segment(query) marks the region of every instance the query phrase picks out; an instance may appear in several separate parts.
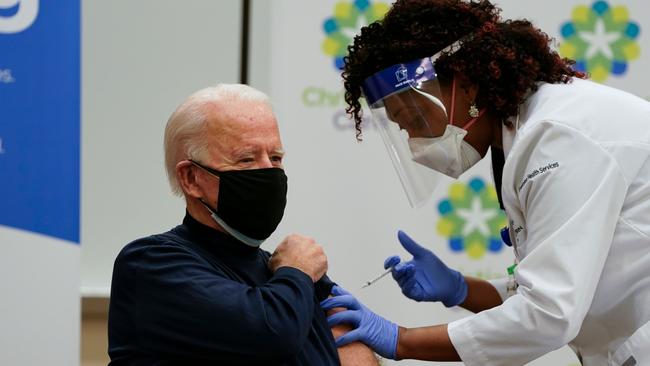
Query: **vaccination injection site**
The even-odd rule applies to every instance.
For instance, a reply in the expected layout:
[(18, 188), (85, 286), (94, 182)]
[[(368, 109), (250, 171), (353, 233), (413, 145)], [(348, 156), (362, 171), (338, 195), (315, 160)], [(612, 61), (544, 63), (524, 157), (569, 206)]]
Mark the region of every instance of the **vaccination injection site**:
[(413, 366), (436, 365), (499, 366), (650, 366), (650, 16), (650, 3), (642, 0), (347, 0), (0, 0), (0, 366)]

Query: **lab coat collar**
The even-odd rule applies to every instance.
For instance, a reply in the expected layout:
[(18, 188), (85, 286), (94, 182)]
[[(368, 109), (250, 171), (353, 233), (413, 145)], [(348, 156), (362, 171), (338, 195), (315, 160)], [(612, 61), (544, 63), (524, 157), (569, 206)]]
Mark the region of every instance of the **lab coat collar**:
[(508, 119), (509, 125), (513, 126), (512, 128), (508, 128), (505, 124), (502, 127), (502, 143), (504, 158), (508, 159), (507, 158), (513, 144), (517, 129), (518, 129), (520, 112), (518, 111), (517, 115)]
[[(514, 128), (508, 129), (504, 124), (502, 127), (502, 143), (504, 158), (507, 159), (509, 153), (512, 148), (516, 136), (518, 131), (525, 123), (527, 119), (528, 111), (531, 99), (536, 93), (536, 91), (529, 90), (524, 97), (524, 101), (519, 106), (516, 115), (509, 117), (506, 121)], [(543, 85), (547, 83), (543, 82), (538, 82), (536, 85), (538, 90)]]

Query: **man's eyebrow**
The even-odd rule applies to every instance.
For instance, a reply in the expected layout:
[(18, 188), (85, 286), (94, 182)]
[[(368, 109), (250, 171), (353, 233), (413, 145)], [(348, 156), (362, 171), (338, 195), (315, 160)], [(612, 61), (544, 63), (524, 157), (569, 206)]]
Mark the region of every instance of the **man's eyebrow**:
[(232, 156), (237, 158), (240, 157), (244, 157), (254, 155), (254, 151), (252, 148), (248, 147), (243, 147), (245, 148), (241, 148), (233, 149), (232, 152)]
[[(251, 147), (244, 147), (242, 148), (233, 149), (232, 152), (232, 157), (236, 158), (249, 157), (253, 155), (257, 152), (257, 149), (255, 149)], [(285, 153), (284, 149), (272, 149), (271, 153), (280, 155), (284, 155)]]

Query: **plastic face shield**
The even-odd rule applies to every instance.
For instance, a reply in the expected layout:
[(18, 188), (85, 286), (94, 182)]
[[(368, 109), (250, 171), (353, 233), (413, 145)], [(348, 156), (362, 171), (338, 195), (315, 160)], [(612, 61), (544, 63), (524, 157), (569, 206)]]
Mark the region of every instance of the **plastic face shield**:
[(365, 80), (362, 87), (364, 96), (371, 110), (372, 118), (378, 129), (412, 207), (420, 207), (429, 200), (439, 181), (443, 179), (441, 174), (415, 162), (408, 141), (414, 138), (434, 138), (443, 135), (449, 121), (448, 115), (443, 102), (439, 80), (431, 57), (397, 64), (380, 71)]

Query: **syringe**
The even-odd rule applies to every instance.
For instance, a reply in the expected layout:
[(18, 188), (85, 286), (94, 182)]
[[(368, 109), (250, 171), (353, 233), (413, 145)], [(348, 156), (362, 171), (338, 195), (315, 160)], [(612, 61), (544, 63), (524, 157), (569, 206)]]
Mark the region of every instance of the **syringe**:
[(393, 270), (394, 266), (390, 266), (387, 270), (375, 278), (369, 281), (368, 281), (361, 287), (362, 289), (368, 287), (387, 275), (388, 274)]

